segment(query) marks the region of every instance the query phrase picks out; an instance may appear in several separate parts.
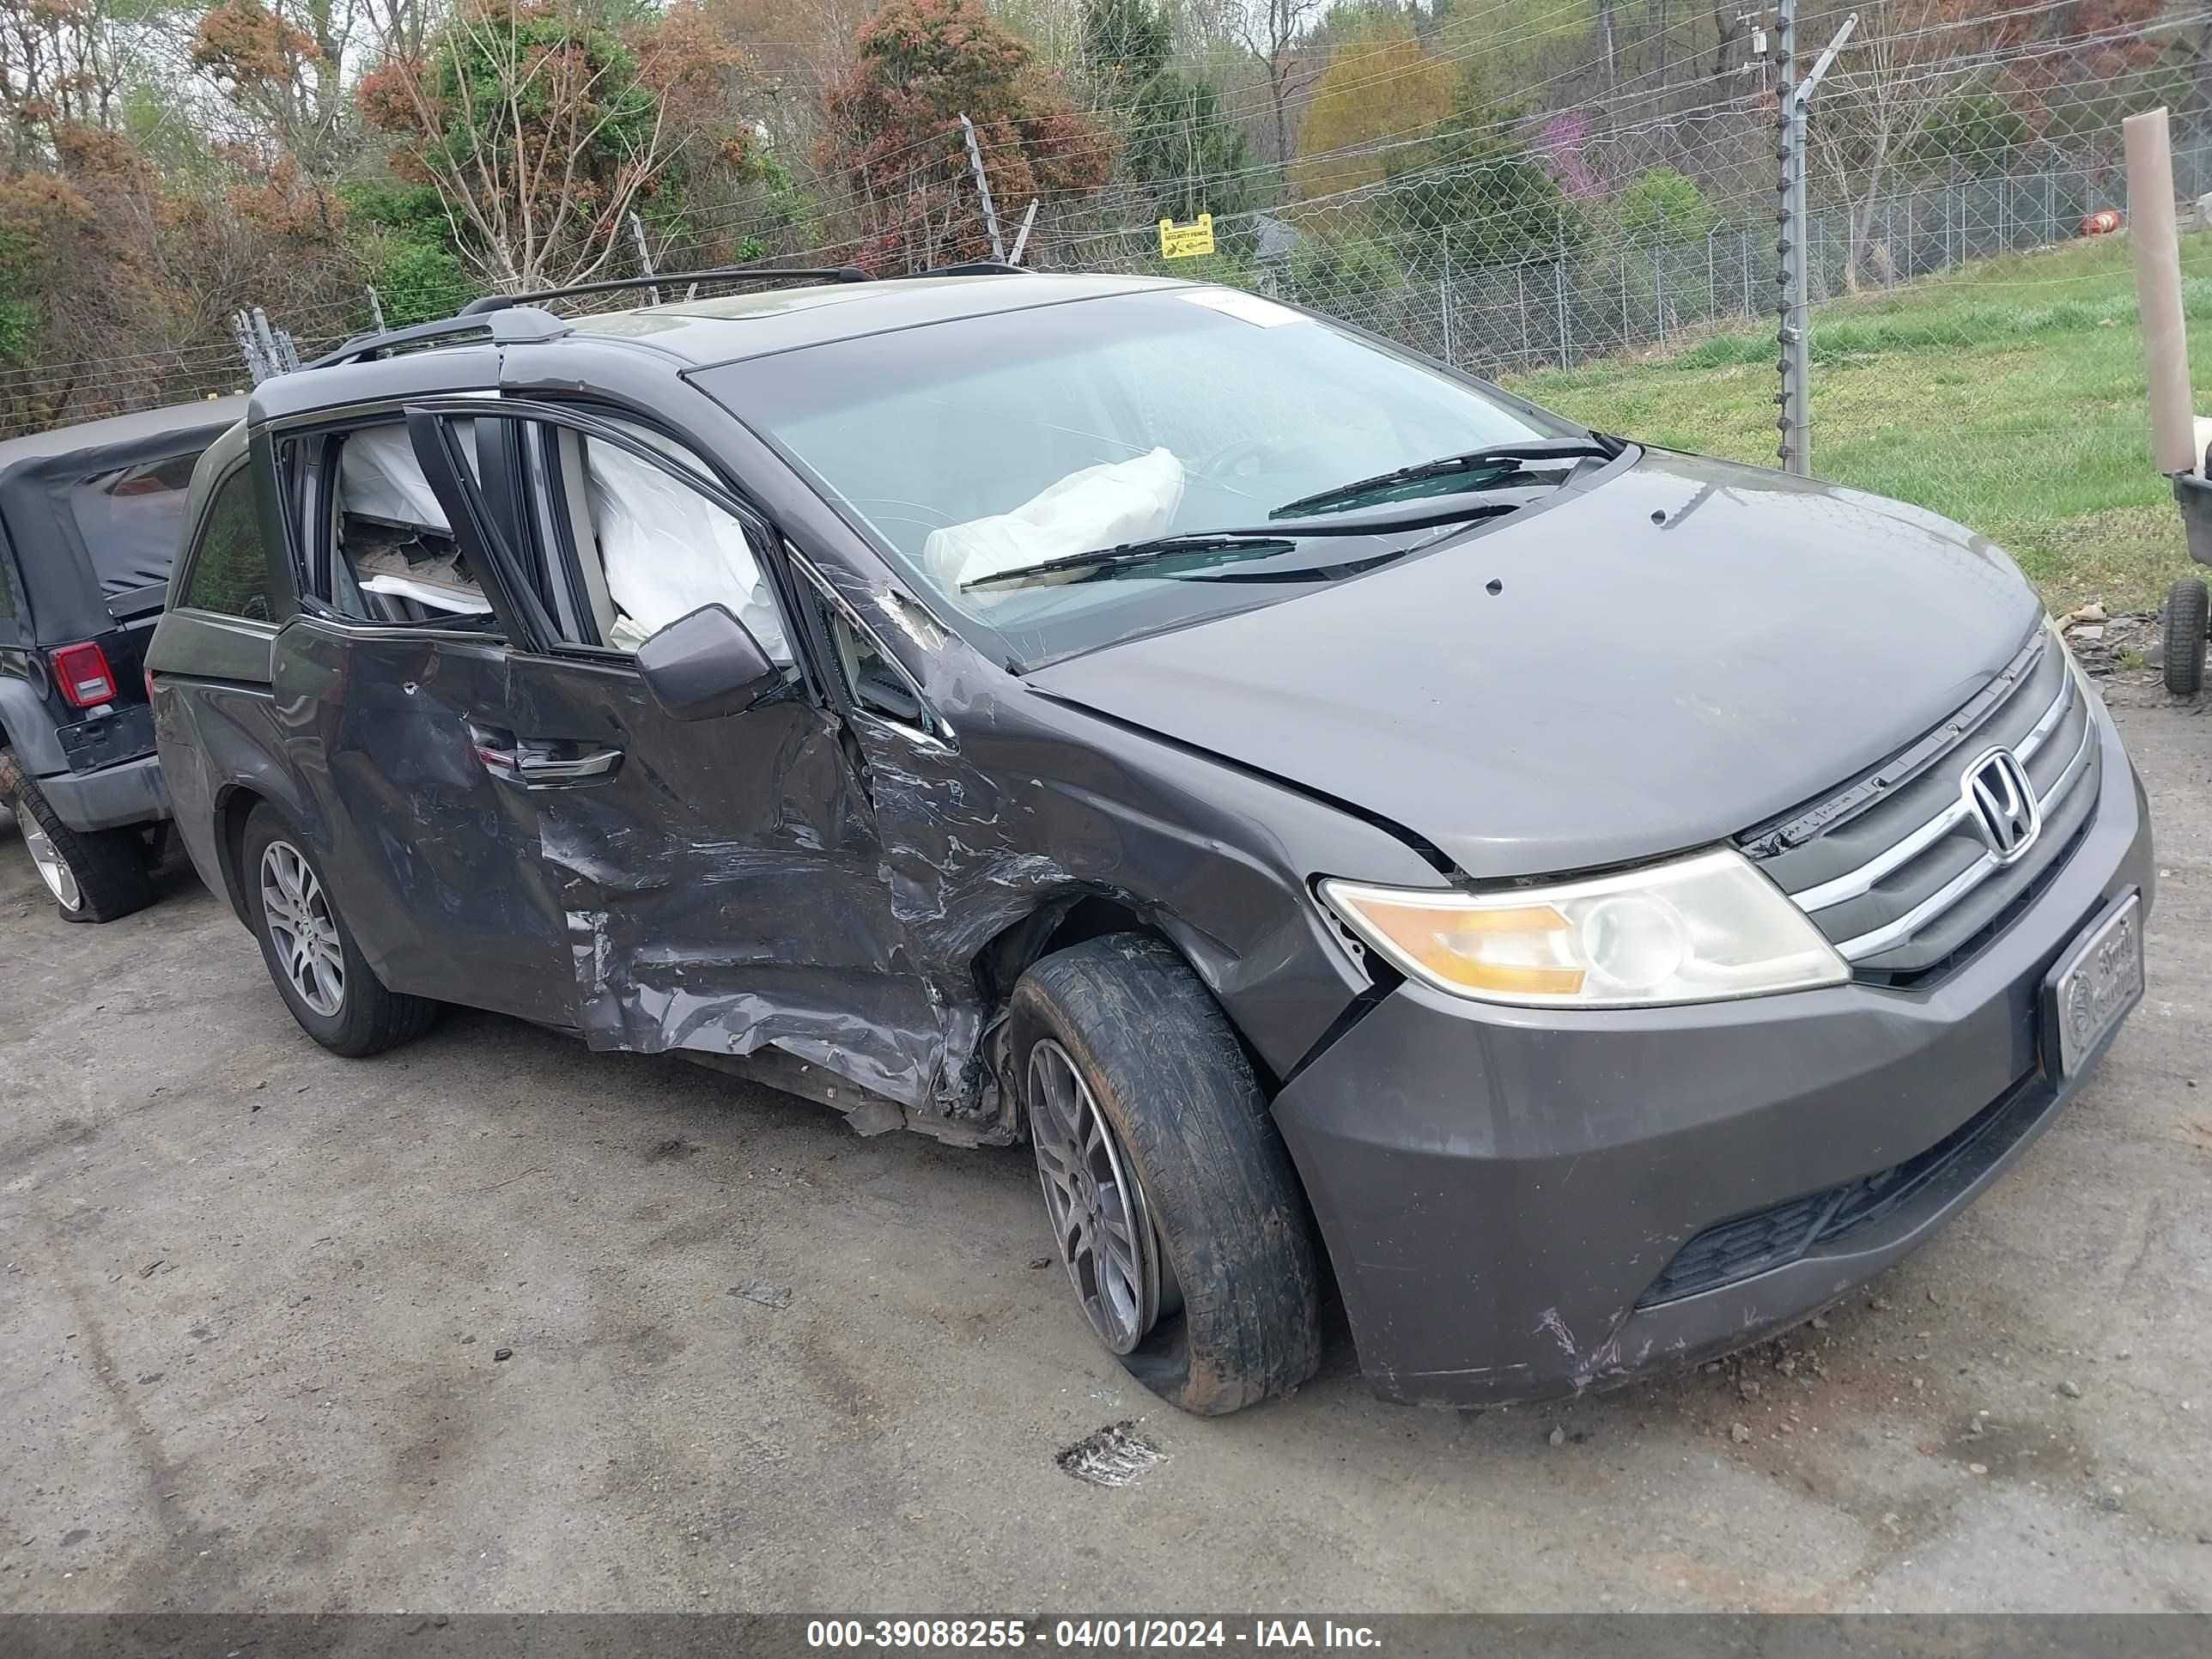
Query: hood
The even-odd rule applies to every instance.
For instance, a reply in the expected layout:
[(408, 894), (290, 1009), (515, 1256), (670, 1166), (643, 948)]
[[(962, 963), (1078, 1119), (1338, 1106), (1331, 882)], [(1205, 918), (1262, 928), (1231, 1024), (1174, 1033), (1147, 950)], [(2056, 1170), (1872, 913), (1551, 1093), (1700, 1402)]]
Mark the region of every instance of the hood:
[(1717, 842), (1821, 794), (1937, 725), (2008, 662), (2042, 617), (2041, 604), (2007, 556), (1983, 538), (1905, 504), (1757, 469), (1648, 450), (1633, 466), (1426, 555), (1265, 608), (1125, 643), (1033, 672), (1036, 689), (1337, 799), (1425, 838), (1474, 878), (1520, 876), (1614, 864)]

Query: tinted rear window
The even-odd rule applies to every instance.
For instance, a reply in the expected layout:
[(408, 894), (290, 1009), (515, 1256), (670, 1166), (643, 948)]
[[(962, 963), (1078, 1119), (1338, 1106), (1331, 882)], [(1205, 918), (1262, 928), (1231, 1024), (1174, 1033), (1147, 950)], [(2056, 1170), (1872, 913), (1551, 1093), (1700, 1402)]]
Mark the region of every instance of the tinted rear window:
[(197, 453), (105, 471), (77, 481), (67, 490), (67, 501), (105, 597), (112, 598), (167, 582), (179, 549)]

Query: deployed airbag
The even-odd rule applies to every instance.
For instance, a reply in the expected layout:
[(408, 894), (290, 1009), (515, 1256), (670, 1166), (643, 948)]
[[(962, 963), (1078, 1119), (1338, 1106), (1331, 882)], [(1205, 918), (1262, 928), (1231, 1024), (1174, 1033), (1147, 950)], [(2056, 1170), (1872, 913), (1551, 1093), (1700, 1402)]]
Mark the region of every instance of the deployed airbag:
[(1181, 503), (1185, 484), (1185, 468), (1172, 453), (1163, 446), (1127, 461), (1097, 465), (1068, 474), (1011, 512), (948, 526), (931, 532), (921, 552), (925, 567), (937, 580), (956, 592), (966, 584), (1003, 571), (1158, 536), (1167, 532)]
[(772, 660), (785, 664), (792, 660), (773, 599), (740, 521), (670, 475), (608, 442), (591, 445), (586, 489), (610, 598), (619, 612), (607, 643), (630, 650), (671, 622), (708, 605), (728, 605)]
[[(451, 528), (417, 461), (406, 428), (399, 423), (368, 427), (347, 435), (340, 453), (340, 500), (344, 512), (389, 524), (427, 528), (447, 534)], [(473, 423), (457, 423), (456, 430), (465, 446), (473, 451)]]

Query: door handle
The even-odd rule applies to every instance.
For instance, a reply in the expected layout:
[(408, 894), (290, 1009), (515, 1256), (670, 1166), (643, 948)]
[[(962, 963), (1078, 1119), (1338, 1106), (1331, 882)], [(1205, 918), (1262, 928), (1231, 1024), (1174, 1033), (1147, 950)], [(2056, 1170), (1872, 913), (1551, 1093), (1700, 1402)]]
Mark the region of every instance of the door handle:
[(468, 724), (468, 733), (474, 756), (492, 776), (532, 789), (580, 786), (609, 780), (617, 774), (624, 757), (623, 750), (574, 739), (521, 739), (504, 729), (484, 726), (472, 721)]
[(516, 761), (516, 769), (527, 787), (538, 787), (587, 782), (612, 777), (623, 760), (623, 751), (615, 748), (583, 749), (581, 745), (566, 743), (525, 744)]

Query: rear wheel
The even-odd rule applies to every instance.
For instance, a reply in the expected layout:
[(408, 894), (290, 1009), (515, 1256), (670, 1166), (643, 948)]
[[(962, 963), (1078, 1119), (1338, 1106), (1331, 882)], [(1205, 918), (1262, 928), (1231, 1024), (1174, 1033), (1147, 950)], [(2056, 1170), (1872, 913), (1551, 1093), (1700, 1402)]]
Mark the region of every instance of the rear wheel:
[(1292, 1389), (1312, 1375), (1319, 1361), (1316, 1266), (1304, 1197), (1251, 1066), (1226, 1018), (1191, 970), (1162, 942), (1127, 933), (1086, 942), (1039, 961), (1017, 984), (1012, 1006), (1012, 1041), (1048, 1222), (1079, 1304), (1097, 1338), (1134, 1378), (1184, 1410), (1218, 1415)]
[(144, 908), (155, 897), (144, 836), (136, 828), (79, 832), (63, 823), (33, 780), (16, 777), (9, 799), (24, 843), (63, 920), (74, 922), (106, 922)]
[(2163, 675), (2166, 689), (2175, 696), (2193, 696), (2202, 687), (2207, 647), (2208, 619), (2208, 588), (2203, 580), (2185, 578), (2172, 583), (2167, 596), (2163, 640)]
[(255, 807), (246, 825), (239, 866), (250, 920), (273, 981), (301, 1028), (324, 1047), (348, 1057), (364, 1057), (411, 1040), (428, 1029), (437, 1012), (434, 1001), (391, 992), (374, 977), (343, 921), (318, 868), (293, 830), (272, 808), (263, 805)]

